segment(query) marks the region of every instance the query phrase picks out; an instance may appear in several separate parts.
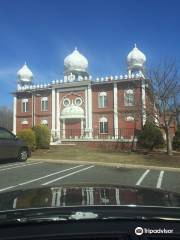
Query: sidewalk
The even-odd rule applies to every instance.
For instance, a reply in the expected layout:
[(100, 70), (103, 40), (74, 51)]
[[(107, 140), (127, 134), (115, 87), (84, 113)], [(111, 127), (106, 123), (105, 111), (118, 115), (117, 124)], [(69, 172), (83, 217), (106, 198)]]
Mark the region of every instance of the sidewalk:
[(63, 164), (61, 163), (70, 164), (75, 164), (92, 165), (108, 166), (110, 167), (123, 168), (146, 169), (158, 170), (171, 171), (176, 172), (180, 172), (180, 168), (168, 167), (152, 166), (148, 165), (132, 164), (113, 163), (102, 162), (90, 161), (81, 161), (75, 160), (77, 161), (71, 160), (60, 160), (46, 159), (32, 158), (27, 159), (30, 161), (41, 161), (51, 163), (56, 163)]

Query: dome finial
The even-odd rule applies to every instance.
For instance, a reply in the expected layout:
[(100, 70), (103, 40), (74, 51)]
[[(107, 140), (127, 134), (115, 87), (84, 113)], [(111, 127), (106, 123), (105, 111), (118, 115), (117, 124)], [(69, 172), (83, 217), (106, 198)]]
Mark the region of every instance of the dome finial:
[(134, 45), (135, 48), (137, 48), (136, 42)]
[(75, 48), (76, 52), (78, 49), (76, 45)]
[(24, 65), (28, 65), (27, 64), (26, 60)]

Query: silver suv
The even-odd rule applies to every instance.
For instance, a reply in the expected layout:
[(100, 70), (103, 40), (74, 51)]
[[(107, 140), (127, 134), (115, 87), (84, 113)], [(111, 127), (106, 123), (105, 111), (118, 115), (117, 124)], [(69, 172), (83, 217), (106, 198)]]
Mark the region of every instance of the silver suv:
[(16, 137), (13, 133), (8, 130), (4, 128), (0, 127), (0, 160), (11, 159), (16, 159), (19, 161), (26, 161), (29, 156), (30, 158), (31, 152), (27, 145), (21, 140)]

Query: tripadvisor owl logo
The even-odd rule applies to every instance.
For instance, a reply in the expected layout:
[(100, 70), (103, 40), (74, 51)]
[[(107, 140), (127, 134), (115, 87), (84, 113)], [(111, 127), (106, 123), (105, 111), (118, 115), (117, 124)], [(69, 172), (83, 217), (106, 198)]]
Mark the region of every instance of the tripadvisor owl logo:
[(135, 230), (135, 234), (139, 236), (143, 234), (143, 228), (141, 227), (136, 227)]
[(157, 229), (148, 228), (136, 227), (135, 230), (135, 234), (139, 236), (143, 234), (172, 234), (174, 231), (174, 229), (159, 228)]

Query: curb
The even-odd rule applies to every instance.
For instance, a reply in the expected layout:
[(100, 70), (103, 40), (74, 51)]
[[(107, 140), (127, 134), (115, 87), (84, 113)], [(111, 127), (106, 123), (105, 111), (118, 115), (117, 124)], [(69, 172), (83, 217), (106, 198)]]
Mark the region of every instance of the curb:
[(133, 169), (131, 168), (138, 169), (143, 169), (160, 170), (171, 171), (176, 172), (180, 172), (180, 168), (166, 167), (155, 166), (131, 164), (115, 163), (100, 162), (96, 162), (90, 161), (92, 162), (86, 161), (82, 161), (66, 160), (62, 160), (46, 159), (30, 158), (27, 160), (32, 161), (39, 161), (51, 163), (60, 163), (58, 164), (64, 163), (69, 164), (73, 164), (94, 165), (106, 166), (110, 167), (123, 168), (128, 168)]

